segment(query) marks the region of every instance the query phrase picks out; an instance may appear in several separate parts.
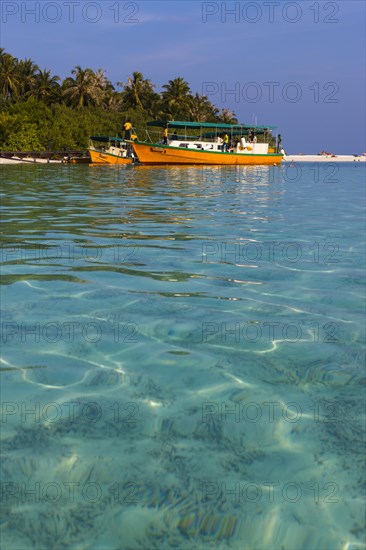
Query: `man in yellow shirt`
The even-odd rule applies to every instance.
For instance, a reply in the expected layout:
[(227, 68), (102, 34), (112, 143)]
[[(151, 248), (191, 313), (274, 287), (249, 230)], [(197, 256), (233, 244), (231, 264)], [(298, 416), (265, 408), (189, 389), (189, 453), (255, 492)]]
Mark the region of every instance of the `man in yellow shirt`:
[(169, 126), (165, 125), (163, 135), (163, 144), (168, 144), (168, 127)]
[(130, 121), (128, 120), (127, 120), (124, 125), (125, 139), (128, 140), (126, 139), (130, 140), (131, 138), (132, 125)]
[(227, 133), (225, 133), (223, 139), (223, 143), (222, 150), (227, 152), (228, 150), (229, 141), (229, 137)]

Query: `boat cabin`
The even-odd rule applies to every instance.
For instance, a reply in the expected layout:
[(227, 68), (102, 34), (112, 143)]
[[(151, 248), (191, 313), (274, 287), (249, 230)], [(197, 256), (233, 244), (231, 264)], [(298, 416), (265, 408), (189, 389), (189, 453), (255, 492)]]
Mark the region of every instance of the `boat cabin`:
[[(241, 154), (267, 154), (269, 151), (269, 144), (267, 143), (247, 142), (245, 138), (243, 137), (229, 148), (229, 151)], [(222, 151), (222, 145), (218, 142), (195, 141), (168, 140), (168, 145), (174, 147), (200, 150), (205, 151), (211, 151), (218, 152)]]
[[(228, 152), (246, 155), (262, 155), (271, 154), (277, 152), (278, 144), (276, 139), (273, 134), (277, 127), (265, 126), (249, 126), (241, 124), (203, 123), (172, 121), (165, 122), (159, 121), (152, 121), (147, 123), (148, 127), (168, 128), (168, 139), (166, 145), (173, 148), (196, 150), (211, 152), (223, 152), (223, 142), (222, 135), (227, 134), (229, 138)], [(162, 130), (156, 131), (149, 128), (147, 132), (149, 143), (162, 143)], [(149, 130), (154, 135), (154, 137), (150, 137)]]

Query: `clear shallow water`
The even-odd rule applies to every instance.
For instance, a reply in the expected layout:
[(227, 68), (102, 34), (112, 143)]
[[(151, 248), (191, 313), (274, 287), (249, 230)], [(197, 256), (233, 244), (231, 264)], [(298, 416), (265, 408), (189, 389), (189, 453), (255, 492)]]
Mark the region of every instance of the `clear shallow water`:
[(364, 166), (346, 165), (301, 165), (279, 168), (177, 168), (58, 166), (2, 166), (2, 352), (1, 356), (2, 440), (2, 547), (8, 549), (43, 548), (101, 549), (200, 548), (268, 549), (365, 549), (364, 530), (365, 373), (364, 368)]

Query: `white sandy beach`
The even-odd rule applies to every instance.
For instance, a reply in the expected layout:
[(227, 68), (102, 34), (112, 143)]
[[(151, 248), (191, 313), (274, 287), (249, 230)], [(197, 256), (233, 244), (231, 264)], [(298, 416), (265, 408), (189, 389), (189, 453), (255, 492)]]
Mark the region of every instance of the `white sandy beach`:
[(60, 164), (63, 162), (60, 160), (54, 160), (42, 159), (36, 158), (38, 159), (29, 158), (25, 159), (21, 159), (17, 157), (7, 158), (0, 157), (0, 164), (32, 164), (36, 163), (40, 164), (48, 164), (46, 163), (53, 164)]
[(302, 154), (292, 155), (288, 154), (284, 156), (283, 162), (328, 162), (366, 162), (366, 156), (342, 155), (300, 155)]

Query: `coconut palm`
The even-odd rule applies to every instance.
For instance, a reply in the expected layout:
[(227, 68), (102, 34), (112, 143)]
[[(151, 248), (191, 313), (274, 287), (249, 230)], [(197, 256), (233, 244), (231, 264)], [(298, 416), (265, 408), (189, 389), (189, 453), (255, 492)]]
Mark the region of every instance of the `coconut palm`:
[(149, 79), (145, 79), (142, 73), (136, 71), (128, 78), (126, 83), (122, 82), (117, 82), (117, 85), (121, 86), (124, 88), (122, 93), (125, 104), (128, 108), (147, 110), (151, 108), (153, 99), (156, 95), (154, 91), (154, 86)]
[(89, 68), (83, 69), (79, 66), (77, 66), (71, 71), (75, 78), (69, 77), (64, 80), (62, 85), (63, 89), (62, 95), (64, 96), (68, 105), (75, 107), (79, 107), (93, 105), (96, 99), (95, 90), (93, 87), (93, 71)]
[(21, 81), (18, 69), (18, 60), (11, 55), (4, 52), (3, 50), (0, 56), (0, 92), (4, 100), (6, 101), (14, 97), (19, 95), (20, 91), (20, 85)]
[(202, 122), (211, 121), (215, 121), (219, 112), (217, 108), (208, 100), (207, 96), (203, 96), (196, 93), (194, 97), (189, 98), (188, 104), (189, 108), (190, 117), (193, 121)]
[(102, 106), (107, 97), (114, 89), (112, 84), (107, 78), (103, 69), (99, 69), (94, 73), (92, 70), (90, 77), (90, 94), (93, 99), (93, 103), (97, 106)]
[(30, 94), (31, 91), (35, 84), (35, 80), (37, 71), (39, 71), (39, 67), (30, 59), (27, 59), (18, 61), (18, 70), (20, 83), (19, 90), (19, 96), (25, 97)]
[(35, 77), (34, 84), (34, 88), (30, 95), (35, 96), (38, 100), (42, 100), (47, 103), (51, 100), (57, 97), (60, 87), (59, 83), (60, 77), (56, 75), (51, 77), (51, 71), (44, 69), (43, 71), (39, 70), (37, 75)]
[(234, 112), (226, 108), (221, 110), (218, 115), (218, 122), (226, 124), (237, 124), (238, 120)]
[(123, 110), (124, 102), (122, 94), (118, 92), (112, 91), (108, 91), (104, 97), (102, 107), (107, 110), (110, 111), (115, 112), (119, 112)]
[(192, 97), (189, 85), (182, 77), (177, 77), (161, 87), (165, 90), (161, 93), (163, 108), (170, 117), (171, 119), (176, 120), (180, 117), (185, 119), (189, 113), (189, 103)]

